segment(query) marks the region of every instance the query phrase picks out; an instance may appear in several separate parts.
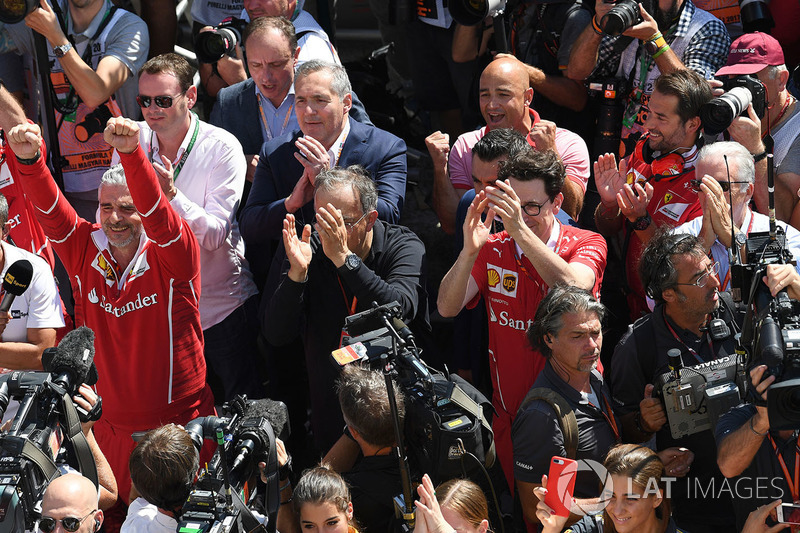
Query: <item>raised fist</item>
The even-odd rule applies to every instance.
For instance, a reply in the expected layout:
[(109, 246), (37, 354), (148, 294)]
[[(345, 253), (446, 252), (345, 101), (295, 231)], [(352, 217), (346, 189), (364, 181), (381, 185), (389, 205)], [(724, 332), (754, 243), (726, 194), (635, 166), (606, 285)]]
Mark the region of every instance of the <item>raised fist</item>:
[(24, 159), (31, 159), (36, 155), (40, 148), (42, 142), (41, 131), (39, 125), (26, 123), (20, 124), (12, 128), (7, 134), (7, 139), (11, 148), (17, 157)]
[(139, 141), (139, 133), (140, 129), (137, 123), (130, 119), (122, 117), (113, 117), (110, 118), (104, 131), (104, 140), (119, 152), (128, 154), (133, 152), (138, 147)]

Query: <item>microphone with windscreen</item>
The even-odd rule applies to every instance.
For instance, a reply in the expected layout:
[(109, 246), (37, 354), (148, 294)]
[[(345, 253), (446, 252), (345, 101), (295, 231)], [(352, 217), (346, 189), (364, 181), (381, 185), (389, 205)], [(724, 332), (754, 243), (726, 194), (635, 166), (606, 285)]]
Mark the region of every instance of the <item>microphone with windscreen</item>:
[(32, 279), (33, 273), (33, 267), (29, 260), (21, 259), (11, 264), (3, 278), (2, 284), (5, 294), (0, 305), (0, 312), (8, 312), (12, 305), (16, 297), (22, 295), (28, 288)]
[(95, 352), (94, 347), (94, 340), (95, 336), (92, 330), (82, 325), (81, 327), (67, 333), (57, 347), (45, 349), (42, 356), (42, 362), (44, 369), (52, 374), (52, 380), (68, 391), (71, 397), (76, 394), (81, 384), (94, 385), (98, 379), (97, 370), (93, 362)]

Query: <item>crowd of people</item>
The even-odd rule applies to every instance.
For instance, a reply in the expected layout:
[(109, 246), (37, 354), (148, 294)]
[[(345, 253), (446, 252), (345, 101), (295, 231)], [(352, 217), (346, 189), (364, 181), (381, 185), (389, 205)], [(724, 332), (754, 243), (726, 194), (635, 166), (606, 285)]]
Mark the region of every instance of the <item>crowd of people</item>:
[[(747, 329), (751, 290), (737, 270), (772, 227), (782, 245), (781, 257), (757, 272), (762, 296), (800, 300), (800, 107), (794, 94), (798, 42), (785, 26), (800, 16), (797, 7), (772, 2), (773, 36), (737, 5), (688, 0), (531, 2), (514, 3), (494, 19), (467, 21), (453, 2), (421, 0), (413, 11), (373, 6), (383, 36), (401, 44), (389, 71), (414, 92), (410, 100), (425, 116), (432, 178), (429, 202), (451, 247), (433, 249), (404, 225), (411, 139), (387, 130), (356, 93), (329, 35), (298, 0), (193, 1), (195, 44), (228, 20), (238, 41), (218, 57), (174, 53), (172, 11), (144, 0), (136, 8), (115, 0), (43, 0), (15, 21), (0, 22), (0, 174), (1, 274), (23, 261), (33, 268), (30, 285), (0, 316), (0, 367), (5, 372), (43, 369), (42, 354), (76, 326), (94, 330), (98, 384), (83, 387), (75, 403), (89, 412), (102, 402), (102, 416), (83, 431), (98, 465), (100, 489), (72, 471), (53, 481), (44, 493), (40, 531), (174, 531), (198, 470), (215, 452), (210, 441), (199, 447), (183, 426), (241, 395), (284, 402), (293, 432), (277, 443), (277, 474), (260, 465), (262, 482), (278, 475), (280, 503), (271, 526), (283, 531), (387, 532), (398, 527), (393, 498), (404, 490), (392, 409), (403, 419), (410, 403), (397, 383), (391, 398), (382, 373), (333, 363), (331, 353), (349, 342), (346, 317), (393, 301), (424, 354), (452, 347), (436, 360), (489, 397), (496, 464), (489, 468), (498, 508), (490, 510), (482, 480), (440, 479), (438, 472), (415, 472), (417, 533), (514, 531), (779, 532), (800, 495), (800, 429), (767, 411), (769, 388), (791, 373), (763, 357)], [(713, 365), (737, 360), (736, 398), (718, 412), (709, 392), (719, 376), (704, 377), (705, 400), (696, 409), (675, 407), (691, 393), (669, 390), (662, 381), (679, 366)], [(566, 497), (561, 479), (548, 479), (554, 458), (581, 463)], [(675, 411), (707, 424), (695, 430), (676, 429)], [(432, 257), (449, 262), (440, 283), (427, 272)], [(556, 492), (570, 513), (552, 508)], [(616, 32), (611, 18), (632, 19)]]

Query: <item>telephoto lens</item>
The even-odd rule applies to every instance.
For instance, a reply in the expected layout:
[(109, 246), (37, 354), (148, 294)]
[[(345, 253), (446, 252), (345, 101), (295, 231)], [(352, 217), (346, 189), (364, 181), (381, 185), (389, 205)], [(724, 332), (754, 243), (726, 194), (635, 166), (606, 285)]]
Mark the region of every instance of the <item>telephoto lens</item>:
[(734, 87), (727, 92), (703, 105), (700, 110), (701, 123), (706, 134), (716, 135), (726, 130), (731, 124), (734, 119), (745, 111), (752, 101), (752, 95), (750, 90), (744, 87)]
[(232, 54), (237, 43), (241, 41), (241, 37), (237, 31), (231, 27), (223, 27), (221, 28), (215, 28), (209, 31), (199, 33), (195, 40), (195, 47), (198, 60), (204, 63), (213, 63), (217, 61), (227, 54)]
[(0, 22), (7, 24), (14, 24), (20, 22), (40, 5), (38, 0), (0, 0)]
[(613, 36), (619, 35), (642, 20), (638, 4), (635, 0), (622, 0), (617, 2), (611, 10), (601, 19), (600, 26), (602, 31), (606, 34)]

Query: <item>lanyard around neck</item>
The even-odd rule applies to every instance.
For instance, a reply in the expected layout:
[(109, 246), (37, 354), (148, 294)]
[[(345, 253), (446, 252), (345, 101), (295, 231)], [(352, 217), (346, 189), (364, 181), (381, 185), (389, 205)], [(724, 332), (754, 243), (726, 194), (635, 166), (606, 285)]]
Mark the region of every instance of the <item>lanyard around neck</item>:
[[(183, 153), (179, 161), (173, 170), (173, 182), (177, 181), (178, 176), (180, 173), (194, 146), (198, 136), (199, 130), (199, 118), (195, 117), (195, 123), (193, 133), (189, 143), (186, 149)], [(149, 158), (152, 164), (154, 162), (153, 157), (154, 150), (153, 149), (153, 132), (151, 129), (150, 138)]]

